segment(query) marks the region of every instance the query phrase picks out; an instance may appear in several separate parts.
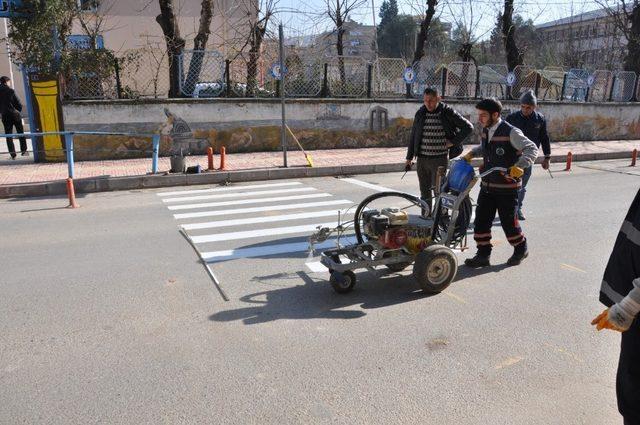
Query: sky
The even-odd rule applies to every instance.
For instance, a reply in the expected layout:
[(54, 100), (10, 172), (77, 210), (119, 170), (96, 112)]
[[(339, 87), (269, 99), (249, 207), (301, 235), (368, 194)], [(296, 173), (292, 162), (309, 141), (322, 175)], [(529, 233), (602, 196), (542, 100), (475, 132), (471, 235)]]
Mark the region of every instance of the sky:
[[(488, 37), (495, 23), (496, 14), (503, 8), (503, 0), (440, 0), (436, 14), (441, 20), (452, 23), (463, 19), (468, 27), (472, 21), (474, 30), (474, 36), (481, 40)], [(317, 34), (331, 28), (332, 24), (324, 12), (326, 8), (325, 0), (279, 0), (277, 4), (278, 14), (278, 20), (283, 22), (287, 36), (300, 36)], [(531, 19), (537, 24), (550, 21), (593, 10), (600, 8), (596, 0), (515, 0), (515, 12), (521, 15), (526, 19)], [(372, 25), (374, 21), (373, 11), (375, 6), (375, 23), (379, 23), (379, 10), (382, 0), (367, 0), (366, 4), (351, 14), (352, 19), (363, 24)], [(417, 15), (424, 12), (426, 0), (398, 0), (400, 13), (405, 14)]]

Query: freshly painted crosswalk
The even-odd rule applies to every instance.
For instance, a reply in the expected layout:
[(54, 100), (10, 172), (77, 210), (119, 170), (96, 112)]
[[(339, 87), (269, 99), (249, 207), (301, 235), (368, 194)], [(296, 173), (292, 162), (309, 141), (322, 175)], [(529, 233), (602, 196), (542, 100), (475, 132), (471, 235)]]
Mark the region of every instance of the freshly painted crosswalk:
[[(185, 231), (193, 244), (206, 262), (213, 263), (248, 258), (265, 257), (303, 253), (309, 251), (308, 237), (320, 226), (334, 228), (338, 223), (338, 218), (343, 221), (352, 219), (355, 209), (354, 201), (343, 199), (308, 185), (295, 181), (260, 184), (253, 184), (157, 193), (164, 205), (172, 212), (178, 227)], [(315, 250), (336, 247), (335, 234), (331, 239), (315, 245)], [(347, 232), (341, 239), (342, 243), (352, 242), (353, 232)]]

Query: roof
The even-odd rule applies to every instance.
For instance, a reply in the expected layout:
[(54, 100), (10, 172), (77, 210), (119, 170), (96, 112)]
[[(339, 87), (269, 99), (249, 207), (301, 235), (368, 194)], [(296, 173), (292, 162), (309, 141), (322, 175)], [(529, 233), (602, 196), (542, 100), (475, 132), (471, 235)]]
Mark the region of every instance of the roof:
[(541, 29), (564, 25), (569, 24), (596, 20), (597, 19), (607, 17), (609, 13), (606, 9), (602, 8), (597, 10), (591, 11), (561, 19), (540, 24), (535, 26), (537, 29)]

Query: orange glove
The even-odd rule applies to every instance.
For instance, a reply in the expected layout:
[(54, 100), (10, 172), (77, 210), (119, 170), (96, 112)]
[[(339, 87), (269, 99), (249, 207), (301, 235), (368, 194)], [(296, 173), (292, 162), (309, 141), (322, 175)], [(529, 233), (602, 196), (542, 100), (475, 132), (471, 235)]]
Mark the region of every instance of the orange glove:
[(607, 329), (614, 330), (620, 332), (626, 331), (613, 323), (609, 319), (609, 308), (607, 308), (595, 318), (591, 322), (592, 325), (596, 326), (597, 330), (599, 331), (603, 329)]
[(524, 174), (524, 170), (521, 168), (514, 165), (515, 166), (510, 167), (509, 170), (509, 176), (512, 178), (516, 179), (520, 178)]

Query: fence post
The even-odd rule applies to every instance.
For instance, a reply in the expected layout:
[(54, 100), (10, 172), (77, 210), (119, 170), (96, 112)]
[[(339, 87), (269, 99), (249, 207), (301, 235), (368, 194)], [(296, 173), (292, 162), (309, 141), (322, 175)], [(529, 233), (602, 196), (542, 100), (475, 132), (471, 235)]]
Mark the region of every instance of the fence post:
[[(33, 132), (37, 131), (35, 124), (35, 117), (33, 99), (31, 93), (29, 70), (26, 66), (20, 64), (20, 69), (22, 74), (27, 113), (28, 115), (29, 131)], [(34, 162), (40, 162), (40, 152), (38, 146), (42, 146), (42, 144), (38, 143), (39, 137), (32, 136), (31, 138)], [(41, 156), (45, 158), (44, 151)]]
[(564, 101), (565, 99), (565, 93), (566, 85), (567, 81), (568, 73), (565, 72), (563, 77), (563, 81), (561, 91), (561, 97), (560, 101)]
[(372, 75), (373, 65), (371, 64), (367, 64), (367, 95), (366, 93), (367, 98), (371, 98), (372, 96)]
[(157, 135), (153, 135), (152, 140), (152, 173), (155, 174), (158, 172), (158, 162), (159, 152), (160, 140), (160, 136), (159, 134)]
[(538, 97), (539, 95), (539, 91), (541, 84), (541, 80), (542, 78), (540, 73), (538, 72), (536, 72), (535, 91), (535, 96)]
[(411, 89), (411, 84), (407, 83), (406, 84), (406, 93), (405, 95), (407, 99), (408, 99), (412, 98)]
[(322, 87), (320, 95), (320, 97), (327, 97), (329, 96), (328, 83), (328, 63), (324, 63), (323, 70), (323, 78)]
[(589, 97), (591, 89), (589, 86), (588, 86), (585, 93), (585, 103), (589, 101)]
[(225, 62), (225, 86), (226, 84), (225, 91), (225, 95), (226, 97), (230, 97), (231, 89), (230, 68), (230, 60), (226, 59)]
[(612, 82), (608, 100), (611, 102), (613, 99), (614, 92), (615, 88), (616, 79), (616, 75), (614, 74), (612, 78)]
[(475, 99), (478, 99), (480, 96), (480, 70), (477, 66), (476, 68), (476, 74), (475, 93)]
[(122, 99), (122, 89), (120, 75), (120, 71), (119, 62), (117, 57), (115, 57), (114, 60), (115, 77), (116, 79), (117, 97), (118, 99)]
[(74, 179), (74, 134), (70, 132), (64, 133), (65, 143), (66, 156), (68, 167), (68, 177)]
[(441, 96), (445, 97), (446, 86), (448, 70), (448, 68), (444, 67), (443, 68), (442, 78), (441, 85)]

